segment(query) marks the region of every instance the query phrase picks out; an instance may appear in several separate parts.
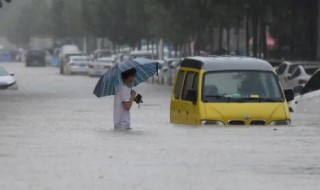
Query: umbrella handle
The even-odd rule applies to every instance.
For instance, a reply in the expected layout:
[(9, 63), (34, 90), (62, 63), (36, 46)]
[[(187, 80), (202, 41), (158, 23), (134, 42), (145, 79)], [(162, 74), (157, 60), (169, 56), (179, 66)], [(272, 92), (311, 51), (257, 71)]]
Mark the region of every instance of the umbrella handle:
[(156, 63), (157, 76), (159, 76), (159, 71), (158, 73), (159, 67), (159, 63)]

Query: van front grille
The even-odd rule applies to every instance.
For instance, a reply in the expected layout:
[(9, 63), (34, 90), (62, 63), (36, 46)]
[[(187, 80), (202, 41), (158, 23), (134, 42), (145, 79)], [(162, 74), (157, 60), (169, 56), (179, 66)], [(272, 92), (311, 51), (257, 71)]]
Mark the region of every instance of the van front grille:
[(245, 122), (240, 120), (232, 120), (227, 123), (230, 125), (245, 125)]
[(265, 121), (255, 120), (256, 121), (251, 121), (250, 125), (261, 126), (263, 126), (267, 123)]

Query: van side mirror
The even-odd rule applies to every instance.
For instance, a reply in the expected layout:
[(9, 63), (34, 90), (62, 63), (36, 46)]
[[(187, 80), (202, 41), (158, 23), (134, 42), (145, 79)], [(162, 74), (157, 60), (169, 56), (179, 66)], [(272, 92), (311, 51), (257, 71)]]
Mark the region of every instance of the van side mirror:
[(293, 100), (294, 100), (294, 91), (291, 89), (287, 90), (284, 91), (286, 100), (288, 101), (286, 102), (289, 102)]
[(15, 73), (9, 73), (10, 76), (15, 76)]
[(186, 100), (191, 101), (195, 106), (197, 102), (197, 91), (195, 90), (189, 90), (187, 91)]
[(299, 94), (299, 95), (303, 93), (304, 87), (302, 86), (298, 86), (293, 89), (293, 90), (295, 94)]

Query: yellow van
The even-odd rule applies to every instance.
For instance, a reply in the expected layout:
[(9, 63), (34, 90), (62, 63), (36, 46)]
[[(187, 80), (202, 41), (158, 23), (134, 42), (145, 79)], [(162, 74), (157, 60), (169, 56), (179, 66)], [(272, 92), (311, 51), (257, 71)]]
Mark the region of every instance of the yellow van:
[(242, 57), (192, 57), (186, 59), (182, 62), (177, 75), (176, 80), (171, 99), (171, 108), (170, 115), (171, 123), (193, 125), (291, 125), (291, 120), (287, 102), (294, 98), (293, 90), (289, 90), (283, 91), (273, 68), (268, 62), (254, 58)]

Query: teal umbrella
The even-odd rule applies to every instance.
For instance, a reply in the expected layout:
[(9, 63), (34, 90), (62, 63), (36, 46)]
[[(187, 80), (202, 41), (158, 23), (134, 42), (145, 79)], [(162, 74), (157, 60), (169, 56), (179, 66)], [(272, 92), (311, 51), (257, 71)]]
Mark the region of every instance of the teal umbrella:
[(119, 85), (123, 85), (123, 82), (121, 78), (121, 73), (134, 68), (137, 70), (136, 79), (134, 82), (134, 86), (136, 86), (145, 81), (157, 73), (159, 68), (159, 64), (156, 60), (152, 60), (143, 58), (136, 58), (138, 59), (133, 59), (122, 62), (115, 65), (102, 76), (99, 81), (94, 90), (94, 93), (98, 98), (106, 96), (115, 95), (115, 90)]

